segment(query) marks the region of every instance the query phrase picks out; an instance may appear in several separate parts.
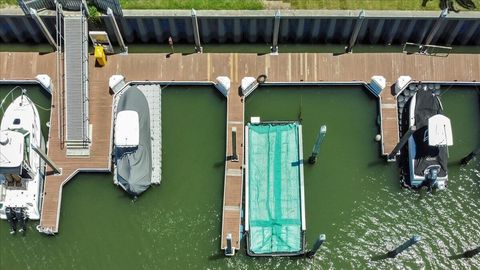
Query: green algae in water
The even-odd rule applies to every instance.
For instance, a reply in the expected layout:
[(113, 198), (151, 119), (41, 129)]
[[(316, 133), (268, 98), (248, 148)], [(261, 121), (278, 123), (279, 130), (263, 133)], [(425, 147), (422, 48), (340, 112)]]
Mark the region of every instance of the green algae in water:
[[(309, 87), (260, 88), (246, 99), (246, 120), (253, 116), (261, 116), (263, 120), (297, 120), (302, 103), (304, 158), (308, 158), (320, 125), (325, 124), (329, 127), (315, 166), (305, 165), (307, 236), (308, 247), (312, 246), (318, 233), (326, 233), (327, 240), (314, 259), (266, 258), (249, 258), (242, 249), (234, 258), (225, 258), (219, 248), (220, 244), (225, 146), (225, 123), (226, 101), (215, 89), (207, 87), (169, 87), (163, 91), (163, 168), (161, 185), (152, 187), (133, 204), (121, 189), (112, 185), (112, 176), (107, 174), (80, 174), (64, 187), (59, 235), (52, 237), (41, 235), (34, 230), (35, 222), (30, 222), (26, 237), (8, 235), (8, 223), (0, 221), (0, 269), (63, 269), (67, 268), (88, 269), (277, 269), (360, 269), (425, 268), (474, 269), (480, 267), (479, 258), (451, 260), (447, 257), (477, 246), (480, 239), (478, 201), (480, 193), (480, 178), (478, 160), (462, 168), (454, 165), (478, 143), (480, 126), (479, 96), (475, 90), (449, 91), (442, 96), (445, 112), (452, 120), (455, 145), (450, 148), (450, 184), (447, 190), (430, 195), (423, 192), (400, 189), (397, 164), (388, 164), (379, 157), (380, 148), (373, 138), (378, 132), (377, 120), (378, 106), (376, 99), (361, 87), (334, 87), (321, 89)], [(413, 234), (420, 234), (424, 240), (395, 259), (372, 261), (372, 257), (383, 254), (408, 238)]]

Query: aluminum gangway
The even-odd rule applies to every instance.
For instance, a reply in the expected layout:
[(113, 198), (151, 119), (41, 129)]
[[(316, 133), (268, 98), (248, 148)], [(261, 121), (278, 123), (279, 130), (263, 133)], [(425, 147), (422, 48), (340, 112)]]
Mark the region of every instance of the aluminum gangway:
[(88, 33), (87, 20), (82, 11), (80, 14), (70, 15), (64, 17), (64, 63), (65, 106), (64, 111), (66, 133), (65, 138), (67, 149), (67, 155), (78, 156), (89, 156), (90, 140), (88, 96)]

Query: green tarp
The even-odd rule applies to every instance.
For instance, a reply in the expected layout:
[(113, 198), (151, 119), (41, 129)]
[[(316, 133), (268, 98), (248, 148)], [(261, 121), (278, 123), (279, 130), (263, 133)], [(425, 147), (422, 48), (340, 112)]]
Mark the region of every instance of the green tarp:
[(259, 254), (290, 253), (302, 252), (301, 201), (300, 178), (301, 172), (299, 152), (299, 133), (298, 124), (294, 123), (286, 124), (271, 124), (249, 125), (248, 144), (248, 188), (249, 196), (248, 200), (249, 230), (249, 248), (252, 253)]

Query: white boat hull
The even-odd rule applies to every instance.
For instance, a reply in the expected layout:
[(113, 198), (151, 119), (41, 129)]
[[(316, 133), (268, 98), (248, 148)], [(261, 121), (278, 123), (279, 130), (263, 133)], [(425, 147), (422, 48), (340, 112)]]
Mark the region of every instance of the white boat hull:
[[(9, 185), (6, 180), (5, 176), (0, 175), (0, 177), (4, 177), (3, 182), (0, 186), (0, 219), (6, 219), (6, 208), (22, 208), (28, 219), (37, 220), (40, 218), (44, 181), (45, 164), (38, 154), (32, 148), (32, 144), (39, 148), (45, 147), (44, 140), (41, 131), (41, 124), (38, 112), (33, 102), (25, 95), (15, 99), (6, 109), (0, 125), (0, 130), (7, 131), (23, 130), (28, 137), (25, 141), (30, 143), (24, 145), (26, 151), (28, 151), (28, 165), (30, 169), (32, 177), (22, 177), (21, 184)], [(9, 157), (9, 153), (3, 155), (7, 160)]]

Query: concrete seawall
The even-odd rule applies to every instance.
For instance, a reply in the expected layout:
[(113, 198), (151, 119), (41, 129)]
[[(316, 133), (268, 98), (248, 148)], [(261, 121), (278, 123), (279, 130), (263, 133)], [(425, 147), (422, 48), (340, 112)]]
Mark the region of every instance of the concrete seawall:
[[(365, 11), (363, 19), (359, 18), (360, 11), (320, 10), (281, 10), (278, 43), (348, 44), (357, 26), (359, 30), (356, 37), (356, 44), (388, 45), (402, 44), (406, 42), (424, 43), (437, 24), (438, 28), (431, 41), (432, 45), (459, 45), (476, 46), (480, 45), (480, 12), (449, 13), (444, 19), (439, 19), (440, 11)], [(272, 43), (273, 28), (276, 12), (269, 10), (235, 11), (214, 11), (198, 10), (197, 15), (201, 43)], [(123, 10), (124, 17), (117, 17), (117, 21), (121, 27), (125, 41), (129, 43), (166, 43), (170, 35), (175, 43), (194, 43), (191, 10)], [(25, 16), (20, 9), (2, 9), (0, 13), (0, 41), (6, 43), (26, 42), (37, 43), (45, 43), (46, 39), (33, 19)], [(51, 11), (41, 11), (40, 15), (54, 37), (55, 31), (55, 13)], [(107, 31), (111, 40), (116, 41), (112, 26), (105, 15), (94, 29)]]

